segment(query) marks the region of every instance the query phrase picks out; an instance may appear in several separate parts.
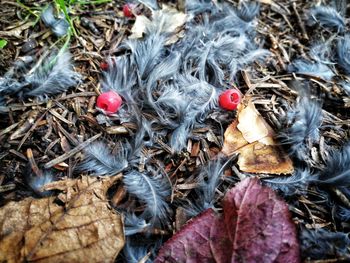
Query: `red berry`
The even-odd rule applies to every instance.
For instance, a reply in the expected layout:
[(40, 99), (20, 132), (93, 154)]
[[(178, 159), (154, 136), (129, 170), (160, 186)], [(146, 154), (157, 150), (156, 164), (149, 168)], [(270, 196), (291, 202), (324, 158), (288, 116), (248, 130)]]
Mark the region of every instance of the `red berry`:
[(100, 63), (100, 66), (101, 70), (106, 71), (108, 70), (109, 66), (107, 62), (104, 61)]
[(241, 97), (241, 93), (236, 89), (229, 89), (222, 93), (219, 97), (219, 104), (223, 109), (230, 110), (236, 110), (239, 103), (240, 103)]
[(124, 4), (123, 8), (123, 12), (124, 16), (130, 18), (134, 16), (133, 11), (132, 13), (133, 5), (131, 4)]
[(105, 111), (106, 114), (112, 114), (118, 111), (122, 103), (122, 99), (117, 93), (113, 91), (108, 91), (110, 92), (105, 92), (98, 96), (96, 104), (97, 107)]

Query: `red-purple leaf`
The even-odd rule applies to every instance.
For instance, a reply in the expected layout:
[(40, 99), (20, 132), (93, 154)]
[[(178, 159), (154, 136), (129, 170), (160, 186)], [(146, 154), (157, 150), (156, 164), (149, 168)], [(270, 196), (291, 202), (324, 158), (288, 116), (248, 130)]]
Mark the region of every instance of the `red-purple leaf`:
[(244, 180), (226, 194), (223, 203), (225, 224), (229, 236), (233, 245), (231, 262), (299, 262), (299, 246), (296, 233), (296, 228), (291, 218), (287, 204), (276, 195), (274, 191), (267, 187), (261, 186), (257, 178)]
[(214, 262), (210, 247), (210, 239), (209, 241), (211, 227), (213, 226), (214, 222), (216, 222), (217, 216), (212, 209), (209, 209), (204, 212), (198, 216), (193, 219), (188, 223), (177, 233), (169, 240), (166, 243), (161, 249), (155, 262), (155, 263), (160, 262)]
[(241, 182), (228, 192), (224, 198), (223, 203), (224, 212), (222, 216), (216, 215), (212, 209), (207, 210), (192, 220), (170, 239), (164, 245), (159, 252), (155, 262), (218, 262), (222, 263), (231, 262), (300, 262), (299, 249), (296, 233), (296, 229), (289, 212), (287, 204), (282, 200), (269, 188), (261, 186), (256, 178), (250, 178)]

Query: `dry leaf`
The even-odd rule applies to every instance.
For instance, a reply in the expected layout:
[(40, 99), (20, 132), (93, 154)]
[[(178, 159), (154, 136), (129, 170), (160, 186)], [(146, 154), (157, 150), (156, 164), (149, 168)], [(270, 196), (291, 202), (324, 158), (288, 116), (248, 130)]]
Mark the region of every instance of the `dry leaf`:
[(132, 34), (128, 37), (131, 39), (135, 39), (142, 38), (144, 33), (146, 32), (146, 28), (151, 24), (151, 22), (148, 18), (143, 15), (137, 15), (136, 18), (135, 22), (131, 30)]
[(136, 16), (136, 20), (131, 30), (132, 34), (128, 37), (132, 39), (142, 38), (144, 33), (146, 33), (147, 29), (151, 27), (155, 23), (160, 26), (157, 29), (161, 31), (158, 33), (166, 33), (170, 36), (167, 42), (167, 44), (175, 43), (180, 36), (177, 36), (176, 33), (178, 33), (180, 29), (185, 23), (187, 19), (187, 15), (185, 13), (179, 12), (175, 9), (169, 7), (164, 4), (162, 9), (153, 12), (151, 20), (143, 15)]
[(1, 238), (0, 243), (0, 262), (109, 262), (113, 262), (124, 245), (124, 238), (122, 217), (110, 208), (106, 196), (107, 189), (121, 176), (110, 177), (103, 179), (85, 176), (80, 179), (59, 181), (44, 186), (44, 190), (59, 190), (63, 192), (57, 197), (51, 197), (39, 199), (27, 198), (19, 202), (11, 202), (0, 209)]
[(241, 170), (245, 172), (254, 173), (281, 174), (290, 174), (294, 170), (292, 162), (285, 152), (276, 144), (273, 138), (275, 133), (272, 129), (256, 109), (254, 105), (250, 100), (246, 104), (242, 103), (238, 108), (237, 119), (229, 126), (225, 132), (225, 138), (224, 145), (222, 152), (227, 155), (231, 155), (235, 153), (239, 153), (238, 164)]

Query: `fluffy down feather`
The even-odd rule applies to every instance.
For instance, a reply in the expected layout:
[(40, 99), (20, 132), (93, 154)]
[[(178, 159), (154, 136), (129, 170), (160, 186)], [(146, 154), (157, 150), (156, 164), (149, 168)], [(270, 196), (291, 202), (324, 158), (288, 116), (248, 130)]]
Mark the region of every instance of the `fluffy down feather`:
[(323, 229), (314, 230), (302, 229), (300, 234), (301, 246), (302, 254), (304, 258), (321, 259), (325, 259), (331, 257), (339, 257), (344, 256), (348, 254), (348, 247), (350, 244), (350, 240), (348, 234), (340, 232), (331, 232), (327, 230)]
[(330, 6), (319, 6), (315, 7), (310, 10), (310, 14), (309, 25), (313, 25), (317, 23), (318, 23), (323, 27), (336, 30), (339, 32), (343, 32), (345, 29), (345, 21), (343, 17), (341, 16), (337, 10)]
[(340, 38), (339, 39), (337, 45), (337, 61), (339, 66), (343, 69), (346, 74), (350, 74), (350, 35), (348, 34), (347, 33), (344, 37)]
[(347, 0), (332, 0), (332, 5), (341, 15), (342, 16), (344, 17), (346, 13), (347, 5)]
[(51, 28), (52, 32), (58, 37), (62, 37), (63, 36), (67, 33), (69, 26), (69, 24), (64, 17), (63, 13), (59, 14), (63, 17), (59, 19), (55, 18), (54, 11), (54, 7), (50, 4), (43, 12), (41, 15), (42, 20), (46, 26)]
[(123, 213), (124, 217), (124, 224), (125, 236), (128, 236), (133, 235), (142, 231), (151, 225), (148, 223), (146, 223), (145, 219), (141, 218), (137, 216), (133, 213)]
[(224, 163), (224, 159), (220, 158), (209, 162), (206, 166), (202, 168), (198, 176), (197, 175), (199, 186), (195, 189), (196, 197), (195, 202), (191, 202), (185, 209), (188, 215), (192, 217), (197, 215), (205, 210), (209, 208), (213, 208), (215, 200), (215, 192), (220, 183), (223, 172), (224, 169), (230, 160)]
[(90, 172), (93, 176), (107, 175), (111, 176), (116, 174), (122, 171), (128, 167), (128, 158), (130, 150), (126, 144), (119, 144), (119, 147), (116, 152), (112, 154), (109, 148), (105, 143), (101, 142), (96, 142), (86, 147), (84, 151), (85, 155), (84, 161), (80, 165), (79, 170)]
[(270, 178), (262, 179), (262, 181), (268, 185), (270, 187), (274, 189), (282, 192), (284, 196), (288, 196), (305, 193), (310, 182), (317, 180), (317, 176), (310, 174), (310, 171), (304, 170), (296, 170), (292, 176), (282, 177)]
[(186, 3), (186, 12), (191, 14), (195, 16), (195, 15), (206, 12), (210, 12), (212, 10), (214, 5), (213, 4), (211, 0), (187, 0)]
[(350, 143), (348, 143), (339, 150), (334, 149), (330, 151), (328, 159), (326, 162), (326, 166), (324, 170), (320, 173), (319, 178), (319, 183), (339, 187), (346, 187), (350, 186)]
[(55, 181), (55, 177), (51, 171), (46, 170), (45, 172), (44, 170), (41, 176), (33, 175), (35, 174), (30, 174), (29, 177), (28, 181), (29, 185), (34, 192), (40, 196), (46, 196), (50, 195), (51, 191), (43, 191), (42, 188), (45, 185), (54, 181)]
[(64, 53), (53, 54), (46, 58), (42, 64), (31, 74), (26, 77), (26, 81), (29, 85), (29, 88), (24, 90), (23, 95), (26, 97), (32, 96), (43, 97), (50, 95), (58, 94), (64, 92), (69, 88), (75, 86), (79, 83), (81, 76), (75, 72), (71, 63), (71, 55), (67, 52), (62, 52)]
[(61, 93), (65, 91), (69, 88), (77, 85), (81, 78), (80, 74), (75, 72), (71, 63), (71, 55), (67, 52), (54, 52), (42, 61), (37, 62), (29, 72), (24, 73), (22, 69), (18, 72), (10, 72), (0, 79), (0, 95), (12, 95), (16, 94), (20, 97), (34, 97), (44, 98), (50, 95), (53, 95)]
[(161, 176), (148, 176), (147, 174), (132, 170), (124, 175), (123, 182), (125, 186), (127, 191), (131, 194), (135, 196), (146, 205), (145, 211), (141, 216), (147, 220), (150, 220), (152, 224), (158, 225), (166, 222), (168, 218), (170, 210), (168, 204), (167, 199), (171, 193), (171, 186), (168, 180)]
[(322, 63), (318, 62), (310, 62), (303, 59), (298, 59), (294, 61), (288, 66), (288, 71), (297, 73), (302, 74), (309, 75), (321, 78), (327, 80), (331, 80), (335, 75), (333, 71), (326, 65)]
[(260, 3), (258, 2), (253, 2), (241, 1), (239, 7), (237, 11), (237, 15), (243, 20), (249, 22), (253, 20), (258, 14), (260, 9)]
[(289, 109), (287, 117), (289, 125), (280, 135), (281, 142), (290, 146), (290, 153), (301, 160), (303, 160), (307, 154), (307, 142), (316, 142), (319, 137), (319, 128), (321, 124), (322, 120), (322, 109), (319, 103), (314, 100), (307, 97), (308, 96), (303, 96), (294, 107)]

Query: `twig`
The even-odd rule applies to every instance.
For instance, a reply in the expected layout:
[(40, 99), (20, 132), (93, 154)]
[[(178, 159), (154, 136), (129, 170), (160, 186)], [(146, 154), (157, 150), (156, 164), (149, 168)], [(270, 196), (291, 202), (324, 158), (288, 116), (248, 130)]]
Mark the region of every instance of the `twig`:
[(102, 135), (102, 133), (100, 133), (90, 138), (84, 142), (74, 148), (68, 152), (52, 160), (44, 165), (45, 168), (47, 169), (59, 163), (64, 161), (74, 155), (80, 151), (92, 142), (94, 141)]

